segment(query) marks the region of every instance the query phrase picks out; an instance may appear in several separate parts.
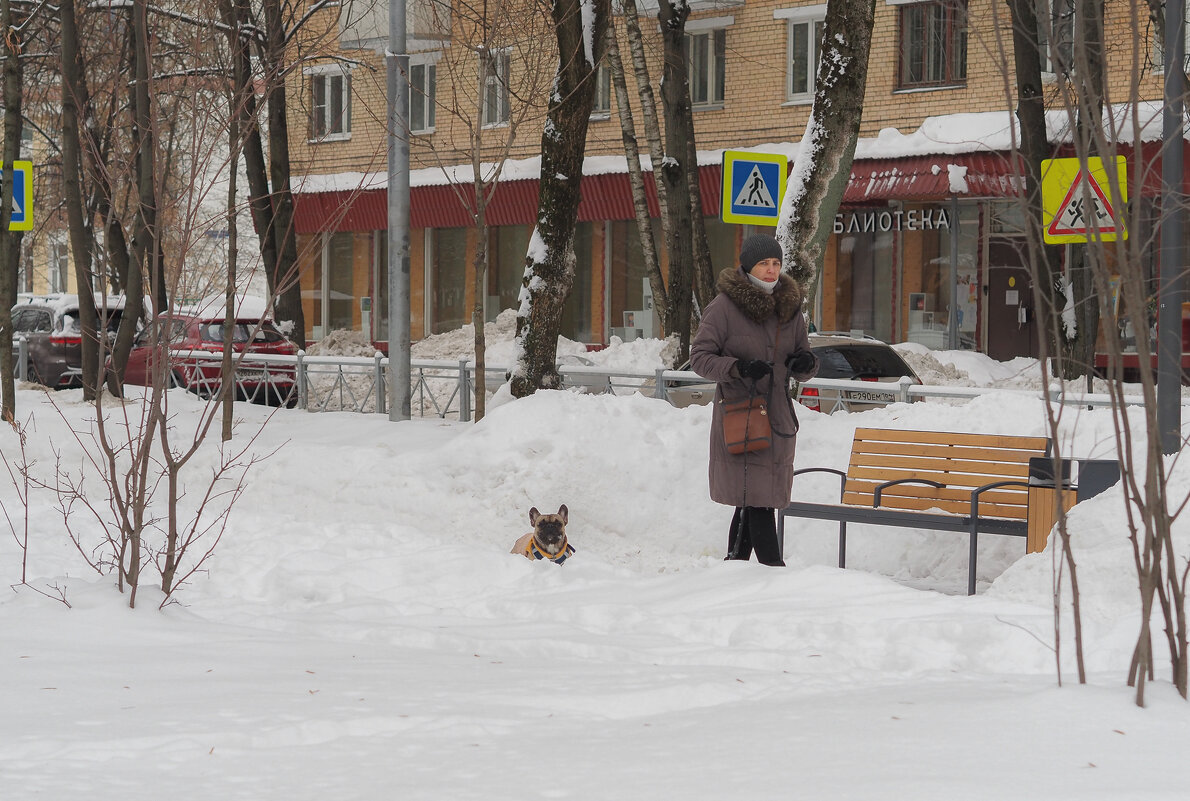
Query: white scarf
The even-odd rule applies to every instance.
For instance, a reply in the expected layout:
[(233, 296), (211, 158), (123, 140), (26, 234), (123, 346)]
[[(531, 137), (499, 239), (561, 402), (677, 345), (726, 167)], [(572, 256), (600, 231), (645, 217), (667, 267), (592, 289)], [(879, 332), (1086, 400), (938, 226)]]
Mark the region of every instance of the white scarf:
[(760, 279), (749, 272), (746, 275), (749, 281), (755, 286), (763, 291), (767, 294), (772, 294), (779, 281), (779, 278), (771, 282), (767, 282)]

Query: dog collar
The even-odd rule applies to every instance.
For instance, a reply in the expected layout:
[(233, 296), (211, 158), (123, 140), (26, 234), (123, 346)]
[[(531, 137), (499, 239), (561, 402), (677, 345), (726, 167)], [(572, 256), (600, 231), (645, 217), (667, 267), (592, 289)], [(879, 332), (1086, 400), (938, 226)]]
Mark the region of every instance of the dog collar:
[(531, 539), (529, 544), (526, 549), (526, 554), (537, 560), (545, 559), (558, 564), (564, 563), (569, 556), (576, 552), (574, 547), (569, 544), (568, 541), (564, 541), (563, 549), (556, 555), (551, 555), (547, 552), (541, 549), (535, 539)]

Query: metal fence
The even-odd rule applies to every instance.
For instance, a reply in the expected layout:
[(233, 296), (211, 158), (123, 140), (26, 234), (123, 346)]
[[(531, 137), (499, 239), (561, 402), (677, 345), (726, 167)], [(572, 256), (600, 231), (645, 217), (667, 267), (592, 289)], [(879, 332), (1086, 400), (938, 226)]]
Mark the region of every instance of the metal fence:
[[(236, 366), (237, 395), (246, 400), (277, 402), (312, 412), (340, 411), (388, 414), (388, 358), (378, 352), (372, 357), (314, 356), (300, 352), (295, 356), (254, 354)], [(800, 386), (828, 392), (832, 400), (825, 412), (848, 408), (848, 393), (856, 393), (869, 405), (873, 395), (893, 402), (924, 400), (964, 401), (996, 391), (1034, 398), (1047, 397), (1051, 403), (1092, 407), (1111, 407), (1113, 398), (1108, 394), (1079, 392), (1056, 386), (1045, 392), (1034, 390), (999, 390), (977, 387), (915, 385), (907, 377), (896, 383), (814, 378)], [(411, 360), (411, 415), (471, 421), (474, 404), (476, 366), (469, 360)], [(629, 394), (637, 392), (665, 400), (672, 390), (709, 383), (706, 379), (690, 371), (658, 369), (650, 372), (611, 370), (595, 366), (558, 364), (564, 387), (594, 393)], [(171, 354), (175, 364), (219, 365), (222, 355), (206, 351), (176, 351)], [(27, 380), (28, 349), (22, 336), (13, 344), (18, 379)], [(503, 384), (510, 372), (510, 366), (486, 365), (485, 374), (488, 391)], [(198, 377), (189, 388), (201, 394), (212, 395), (219, 385), (196, 370)], [(1143, 396), (1131, 395), (1123, 397), (1127, 405), (1144, 405)]]

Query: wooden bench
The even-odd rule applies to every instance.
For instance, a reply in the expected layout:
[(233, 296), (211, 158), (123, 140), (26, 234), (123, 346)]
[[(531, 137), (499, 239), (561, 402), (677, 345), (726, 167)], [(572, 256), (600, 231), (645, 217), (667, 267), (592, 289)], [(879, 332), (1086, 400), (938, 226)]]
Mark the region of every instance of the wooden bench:
[[(785, 517), (834, 520), (839, 524), (839, 567), (846, 567), (846, 529), (848, 522), (966, 533), (969, 537), (968, 595), (975, 593), (978, 534), (1000, 534), (1027, 538), (1027, 552), (1043, 550), (1061, 504), (1067, 509), (1083, 497), (1069, 481), (1070, 459), (1062, 462), (1062, 481), (1055, 481), (1049, 438), (1041, 437), (859, 428), (855, 431), (849, 465), (846, 473), (829, 468), (798, 469), (794, 476), (822, 471), (840, 476), (841, 494), (840, 504), (794, 501), (778, 512), (778, 539), (783, 550)], [(1114, 483), (1109, 468), (1117, 463), (1095, 460), (1094, 479), (1087, 486), (1096, 493)]]

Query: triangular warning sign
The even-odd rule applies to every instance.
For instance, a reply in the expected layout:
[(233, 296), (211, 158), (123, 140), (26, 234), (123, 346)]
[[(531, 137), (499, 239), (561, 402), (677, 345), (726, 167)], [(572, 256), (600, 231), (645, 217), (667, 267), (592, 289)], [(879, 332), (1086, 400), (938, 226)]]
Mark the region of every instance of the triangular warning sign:
[[(1057, 212), (1047, 228), (1047, 232), (1050, 236), (1089, 235), (1094, 232), (1100, 235), (1121, 233), (1122, 223), (1117, 225), (1112, 204), (1094, 176), (1084, 170), (1080, 170), (1077, 175)], [(1083, 186), (1084, 180), (1088, 186)]]
[(776, 205), (769, 189), (762, 176), (758, 165), (753, 165), (751, 172), (733, 202), (734, 206), (754, 208), (774, 209)]

